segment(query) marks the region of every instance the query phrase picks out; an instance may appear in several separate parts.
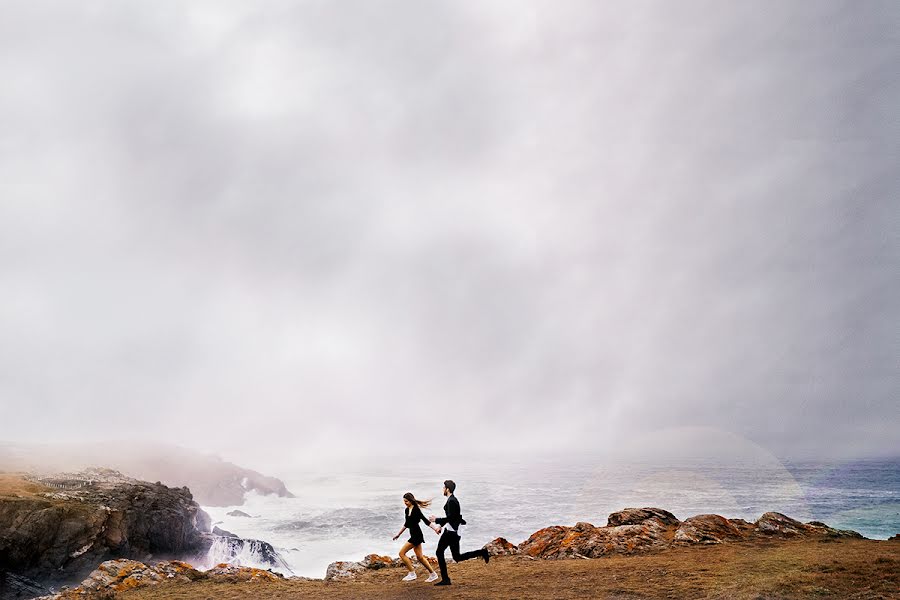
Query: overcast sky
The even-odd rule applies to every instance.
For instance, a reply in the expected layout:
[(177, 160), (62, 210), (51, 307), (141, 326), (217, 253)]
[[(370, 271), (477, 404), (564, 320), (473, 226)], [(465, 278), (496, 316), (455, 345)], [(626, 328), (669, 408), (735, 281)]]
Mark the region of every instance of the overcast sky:
[(900, 2), (747, 2), (303, 1), (1, 1), (0, 22), (0, 439), (15, 441), (149, 439), (221, 452), (227, 457), (278, 455), (294, 458), (346, 453), (588, 450), (604, 452), (633, 440), (669, 440), (672, 431), (685, 431), (702, 448), (705, 431), (717, 431), (777, 455), (852, 456), (893, 453), (900, 447), (900, 82)]

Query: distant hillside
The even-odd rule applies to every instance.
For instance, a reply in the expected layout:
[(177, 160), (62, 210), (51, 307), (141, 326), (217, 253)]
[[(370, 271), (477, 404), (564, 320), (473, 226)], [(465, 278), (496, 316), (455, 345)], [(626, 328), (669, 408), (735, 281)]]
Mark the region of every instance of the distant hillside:
[(242, 504), (244, 493), (252, 490), (262, 494), (274, 494), (284, 497), (294, 497), (281, 480), (247, 469), (213, 456), (175, 446), (158, 444), (137, 444), (125, 442), (108, 442), (92, 444), (0, 444), (0, 471), (27, 471), (36, 473), (80, 470), (94, 466), (112, 468), (140, 480), (161, 482), (172, 487), (188, 487), (199, 504), (207, 506), (229, 506)]

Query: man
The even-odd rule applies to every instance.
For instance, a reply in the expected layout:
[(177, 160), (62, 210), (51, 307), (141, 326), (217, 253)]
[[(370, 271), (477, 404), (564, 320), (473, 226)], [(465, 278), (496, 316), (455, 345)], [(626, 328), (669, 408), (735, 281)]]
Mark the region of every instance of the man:
[(434, 515), (430, 515), (430, 521), (442, 527), (443, 531), (437, 547), (437, 554), (442, 580), (434, 585), (452, 585), (448, 575), (444, 553), (448, 546), (455, 562), (460, 562), (474, 558), (481, 557), (487, 564), (490, 558), (487, 549), (476, 550), (464, 553), (460, 553), (459, 547), (461, 534), (460, 529), (466, 522), (462, 517), (459, 501), (454, 495), (456, 484), (451, 480), (445, 480), (442, 494), (448, 498), (444, 506), (445, 517), (437, 519)]

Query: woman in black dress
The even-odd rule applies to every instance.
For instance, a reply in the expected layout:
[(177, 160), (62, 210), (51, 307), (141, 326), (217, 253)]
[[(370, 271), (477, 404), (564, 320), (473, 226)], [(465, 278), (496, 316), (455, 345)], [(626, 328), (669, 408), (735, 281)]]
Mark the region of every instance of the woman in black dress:
[(397, 540), (408, 527), (410, 531), (410, 537), (400, 550), (399, 556), (409, 571), (402, 581), (414, 581), (417, 577), (411, 561), (407, 554), (410, 549), (414, 549), (415, 554), (419, 562), (427, 569), (430, 574), (426, 582), (431, 582), (437, 580), (438, 576), (430, 562), (422, 553), (422, 547), (424, 537), (418, 521), (422, 521), (437, 533), (440, 528), (433, 524), (423, 515), (421, 508), (426, 508), (430, 505), (430, 501), (417, 500), (412, 493), (408, 492), (403, 496), (403, 501), (406, 507), (404, 527), (392, 539)]

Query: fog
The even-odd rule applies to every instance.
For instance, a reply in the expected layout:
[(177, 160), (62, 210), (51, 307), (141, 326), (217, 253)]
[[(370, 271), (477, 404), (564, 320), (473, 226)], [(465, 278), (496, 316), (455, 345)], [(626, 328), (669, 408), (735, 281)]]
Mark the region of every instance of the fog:
[(159, 441), (209, 451), (265, 469), (267, 460), (315, 462), (329, 457), (526, 455), (567, 452), (602, 454), (637, 446), (666, 452), (675, 438), (686, 452), (708, 453), (709, 435), (781, 457), (862, 457), (896, 453), (898, 440), (900, 110), (898, 78), (900, 3), (885, 2), (377, 2), (58, 2), (6, 0), (0, 10), (0, 440), (12, 442)]

